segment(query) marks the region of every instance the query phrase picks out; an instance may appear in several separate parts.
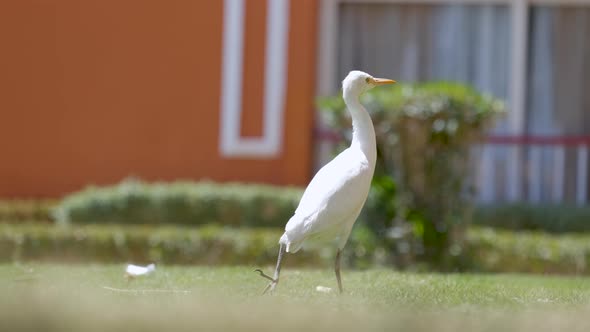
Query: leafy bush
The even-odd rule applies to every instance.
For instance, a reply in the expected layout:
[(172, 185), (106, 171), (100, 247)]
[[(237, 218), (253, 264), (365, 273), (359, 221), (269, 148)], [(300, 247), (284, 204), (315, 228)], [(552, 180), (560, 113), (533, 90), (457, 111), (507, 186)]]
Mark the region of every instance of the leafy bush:
[(92, 187), (65, 197), (53, 213), (59, 223), (92, 223), (173, 224), (198, 225), (215, 223), (234, 226), (274, 226), (283, 227), (292, 215), (302, 194), (300, 189), (257, 185), (233, 184), (219, 184), (208, 182), (182, 182), (149, 184), (137, 181), (124, 181), (118, 185), (107, 187)]
[(219, 263), (232, 264), (257, 262), (257, 260), (268, 261), (275, 253), (268, 250), (274, 247), (278, 237), (275, 231), (226, 229), (218, 227), (204, 227), (197, 229), (178, 227), (159, 227), (141, 226), (95, 225), (65, 227), (46, 225), (27, 224), (11, 225), (0, 225), (0, 256), (1, 261), (42, 260), (68, 262), (83, 262), (87, 261), (106, 262), (126, 261), (141, 262), (162, 262), (180, 264), (208, 264)]
[[(275, 264), (279, 238), (282, 230), (261, 228), (232, 228), (215, 226), (181, 227), (138, 225), (75, 225), (63, 227), (46, 224), (20, 224), (0, 224), (0, 262), (41, 261), (66, 262), (117, 262), (225, 265), (229, 264), (263, 266)], [(570, 274), (590, 274), (590, 235), (552, 235), (541, 233), (500, 231), (489, 228), (471, 227), (467, 233), (463, 250), (457, 254), (457, 271), (498, 272), (524, 272)], [(379, 265), (388, 265), (393, 255), (379, 244), (372, 232), (363, 227), (356, 227), (344, 252), (346, 265), (360, 268)], [(326, 268), (333, 264), (334, 256), (332, 251), (308, 251), (304, 250), (294, 255), (286, 255), (286, 266), (320, 266)]]
[[(84, 262), (136, 262), (140, 263), (155, 262), (170, 264), (245, 264), (268, 265), (275, 263), (278, 250), (278, 243), (282, 230), (278, 228), (236, 228), (207, 225), (196, 228), (192, 227), (135, 225), (72, 225), (67, 227), (44, 224), (22, 224), (0, 224), (0, 261), (31, 261)], [(370, 234), (361, 230), (352, 237), (344, 259), (347, 264), (361, 267), (372, 265), (373, 258), (378, 251)], [(329, 265), (333, 263), (335, 253), (330, 250), (310, 251), (304, 250), (286, 258), (288, 266), (313, 265)]]
[(17, 222), (34, 220), (38, 222), (49, 222), (52, 220), (51, 213), (52, 208), (57, 204), (56, 201), (50, 200), (34, 200), (0, 200), (0, 222)]
[(590, 274), (590, 236), (586, 234), (553, 235), (540, 232), (516, 232), (496, 230), (489, 228), (472, 227), (468, 234), (466, 241), (465, 251), (462, 255), (467, 261), (465, 265), (476, 271), (515, 272), (569, 274)]
[(590, 207), (563, 204), (559, 205), (536, 205), (525, 203), (514, 203), (509, 204), (482, 206), (475, 209), (474, 214), (474, 222), (479, 225), (493, 227), (515, 230), (535, 230), (553, 233), (580, 232), (590, 232)]
[[(393, 208), (383, 210), (382, 218), (368, 220), (373, 228), (387, 234), (396, 223), (390, 216), (390, 211), (395, 211), (397, 217), (420, 239), (419, 248), (414, 248), (414, 252), (442, 266), (452, 248), (460, 245), (464, 226), (469, 222), (469, 204), (471, 196), (469, 151), (472, 143), (479, 138), (497, 115), (504, 112), (504, 105), (498, 100), (481, 94), (467, 86), (445, 82), (400, 85), (372, 90), (362, 96), (362, 102), (370, 113), (376, 128), (378, 159), (376, 178), (394, 176), (397, 187), (395, 196), (389, 199)], [(350, 120), (341, 96), (320, 99), (319, 104), (332, 128), (336, 130), (342, 138), (350, 138)], [(386, 182), (381, 181), (374, 181), (376, 187)]]

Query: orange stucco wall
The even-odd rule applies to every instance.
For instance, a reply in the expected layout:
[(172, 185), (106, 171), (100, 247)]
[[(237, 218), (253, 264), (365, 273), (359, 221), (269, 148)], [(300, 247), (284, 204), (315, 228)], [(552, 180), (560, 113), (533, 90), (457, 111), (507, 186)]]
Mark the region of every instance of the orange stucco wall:
[[(219, 152), (220, 87), (222, 45), (223, 1), (161, 0), (118, 0), (90, 1), (68, 0), (4, 0), (0, 7), (0, 197), (57, 196), (90, 184), (106, 184), (116, 182), (128, 176), (136, 176), (148, 180), (197, 179), (205, 178), (223, 181), (263, 182), (277, 184), (303, 184), (308, 180), (310, 169), (315, 67), (316, 3), (311, 0), (291, 0), (288, 54), (288, 73), (283, 146), (279, 157), (268, 159), (223, 158)], [(246, 0), (242, 136), (261, 136), (266, 1)]]

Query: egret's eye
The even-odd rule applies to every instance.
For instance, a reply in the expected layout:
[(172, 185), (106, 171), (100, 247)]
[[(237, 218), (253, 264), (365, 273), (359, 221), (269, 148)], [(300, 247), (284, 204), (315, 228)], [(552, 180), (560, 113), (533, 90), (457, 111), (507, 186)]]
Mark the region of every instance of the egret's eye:
[(371, 81), (370, 77), (368, 77), (365, 79), (366, 83), (371, 83)]

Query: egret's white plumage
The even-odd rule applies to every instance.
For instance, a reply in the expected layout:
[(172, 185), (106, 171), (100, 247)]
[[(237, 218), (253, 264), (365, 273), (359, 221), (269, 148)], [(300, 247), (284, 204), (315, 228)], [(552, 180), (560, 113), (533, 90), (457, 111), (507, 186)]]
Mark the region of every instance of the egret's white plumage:
[(259, 270), (261, 275), (272, 281), (265, 291), (269, 289), (272, 291), (278, 282), (282, 257), (284, 252), (295, 253), (307, 242), (332, 243), (337, 247), (336, 266), (336, 275), (340, 291), (342, 291), (339, 268), (340, 264), (340, 253), (347, 241), (351, 230), (367, 198), (376, 162), (376, 149), (375, 134), (371, 118), (359, 101), (359, 96), (364, 92), (378, 85), (392, 83), (396, 81), (385, 79), (374, 78), (370, 75), (360, 71), (351, 71), (343, 82), (343, 97), (352, 118), (353, 134), (351, 145), (318, 171), (306, 189), (295, 212), (286, 225), (285, 232), (279, 241), (281, 247), (274, 278), (267, 276)]
[(312, 180), (303, 195), (294, 215), (288, 222), (285, 228), (285, 232), (279, 241), (286, 246), (286, 252), (293, 253), (297, 252), (307, 239), (316, 242), (334, 241), (338, 249), (343, 249), (351, 229), (366, 199), (375, 164), (374, 156), (369, 157), (358, 148), (353, 146), (345, 150), (321, 169)]

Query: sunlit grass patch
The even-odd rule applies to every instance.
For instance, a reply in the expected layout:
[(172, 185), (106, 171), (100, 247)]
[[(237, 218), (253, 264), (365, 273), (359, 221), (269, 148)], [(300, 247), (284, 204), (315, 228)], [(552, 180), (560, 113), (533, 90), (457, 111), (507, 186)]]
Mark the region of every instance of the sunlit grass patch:
[(422, 274), (400, 273), (385, 269), (361, 271), (343, 270), (345, 294), (323, 293), (315, 291), (317, 285), (335, 288), (335, 279), (330, 269), (316, 270), (284, 270), (279, 286), (273, 296), (260, 296), (267, 281), (253, 272), (253, 267), (195, 267), (157, 266), (156, 272), (149, 276), (128, 281), (123, 277), (124, 265), (73, 265), (28, 264), (0, 266), (0, 279), (4, 281), (0, 291), (0, 322), (8, 330), (25, 327), (47, 331), (70, 329), (163, 331), (170, 330), (220, 329), (269, 331), (289, 328), (293, 330), (355, 330), (359, 331), (388, 329), (426, 331), (502, 331), (507, 329), (518, 331), (584, 330), (588, 325), (587, 315), (590, 311), (590, 281), (584, 278), (517, 275)]

